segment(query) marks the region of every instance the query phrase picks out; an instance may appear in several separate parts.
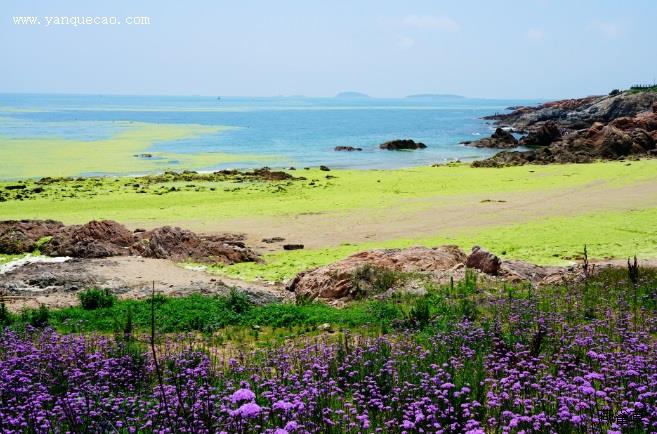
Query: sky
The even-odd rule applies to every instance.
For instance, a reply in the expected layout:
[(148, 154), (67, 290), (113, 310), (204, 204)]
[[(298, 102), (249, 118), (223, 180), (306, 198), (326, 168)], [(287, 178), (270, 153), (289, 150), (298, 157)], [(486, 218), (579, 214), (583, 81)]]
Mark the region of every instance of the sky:
[[(357, 91), (378, 97), (397, 97), (420, 93), (445, 93), (484, 98), (563, 98), (606, 93), (615, 88), (657, 81), (657, 56), (655, 26), (657, 0), (591, 0), (569, 1), (545, 0), (490, 1), (386, 0), (233, 0), (125, 0), (103, 1), (79, 0), (0, 0), (0, 92), (23, 93), (144, 94), (181, 95), (261, 96), (289, 95), (332, 96), (341, 91)], [(116, 17), (122, 24), (56, 24), (55, 17)], [(41, 24), (14, 24), (15, 17), (36, 16)], [(127, 24), (127, 17), (149, 17), (150, 24)]]

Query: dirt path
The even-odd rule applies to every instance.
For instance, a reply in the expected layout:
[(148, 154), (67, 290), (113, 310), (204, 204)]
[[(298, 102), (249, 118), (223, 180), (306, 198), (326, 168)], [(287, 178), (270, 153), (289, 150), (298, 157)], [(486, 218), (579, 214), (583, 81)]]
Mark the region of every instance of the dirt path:
[(0, 276), (0, 290), (4, 291), (9, 308), (14, 311), (27, 307), (37, 307), (40, 303), (53, 307), (64, 307), (78, 304), (77, 293), (82, 289), (94, 286), (113, 289), (121, 298), (137, 299), (149, 297), (154, 283), (157, 292), (172, 296), (182, 296), (194, 293), (211, 294), (227, 294), (231, 287), (235, 287), (247, 293), (253, 301), (260, 304), (288, 299), (291, 295), (280, 285), (246, 282), (235, 279), (221, 278), (201, 270), (187, 269), (167, 260), (133, 257), (115, 257), (106, 259), (76, 259), (58, 263), (48, 262), (27, 264)]
[[(282, 243), (268, 244), (260, 242), (264, 238), (279, 236), (285, 238), (285, 243), (302, 243), (308, 248), (320, 248), (339, 245), (343, 243), (357, 243), (404, 238), (420, 238), (453, 233), (458, 230), (481, 229), (497, 226), (524, 223), (547, 217), (566, 217), (595, 212), (614, 211), (618, 212), (657, 206), (657, 183), (650, 181), (621, 186), (612, 186), (605, 182), (595, 182), (573, 188), (513, 193), (499, 193), (451, 196), (443, 195), (426, 198), (401, 201), (397, 206), (364, 210), (335, 211), (328, 213), (302, 214), (273, 217), (243, 217), (227, 220), (188, 220), (176, 222), (180, 226), (207, 233), (235, 232), (246, 234), (248, 243), (256, 247), (262, 252), (280, 250)], [(146, 222), (129, 224), (136, 227)]]

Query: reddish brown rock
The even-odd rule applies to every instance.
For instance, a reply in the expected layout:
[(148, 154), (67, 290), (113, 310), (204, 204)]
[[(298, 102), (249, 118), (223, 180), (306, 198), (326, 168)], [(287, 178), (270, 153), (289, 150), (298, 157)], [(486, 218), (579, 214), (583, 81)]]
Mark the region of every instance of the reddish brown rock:
[(244, 244), (242, 236), (231, 234), (210, 236), (206, 235), (198, 235), (190, 231), (178, 228), (163, 227), (148, 231), (140, 230), (132, 232), (122, 225), (113, 221), (93, 221), (83, 225), (75, 225), (62, 228), (42, 248), (43, 253), (52, 256), (67, 256), (79, 258), (98, 258), (133, 255), (177, 261), (186, 261), (210, 263), (219, 262), (230, 264), (241, 262), (258, 261), (260, 257)]
[(519, 145), (527, 147), (535, 147), (548, 146), (552, 143), (562, 138), (561, 132), (557, 124), (552, 121), (548, 121), (535, 128), (531, 129), (527, 135), (520, 140)]
[(0, 254), (19, 254), (28, 253), (34, 251), (37, 246), (38, 241), (45, 237), (54, 235), (64, 227), (63, 223), (51, 220), (23, 220), (19, 221), (11, 220), (9, 221), (0, 221)]
[(251, 262), (260, 260), (258, 255), (246, 246), (242, 241), (230, 236), (200, 236), (190, 231), (175, 227), (165, 226), (143, 234), (141, 244), (137, 244), (134, 248), (141, 256), (178, 261), (207, 262), (219, 262), (230, 264), (241, 262)]
[(104, 220), (106, 221), (92, 221), (86, 224), (67, 226), (54, 235), (52, 239), (43, 245), (42, 251), (49, 256), (68, 256), (82, 258), (97, 258), (126, 255), (130, 255), (130, 248), (135, 241), (134, 234), (124, 226), (114, 221)]
[(469, 146), (481, 148), (498, 148), (500, 149), (518, 147), (518, 140), (507, 130), (498, 127), (494, 133), (490, 137), (481, 139), (474, 141), (466, 141), (461, 143)]
[(498, 275), (500, 269), (501, 263), (500, 259), (492, 253), (478, 246), (474, 246), (471, 253), (468, 256), (465, 262), (465, 266), (468, 268), (473, 268), (490, 275)]
[(366, 266), (381, 270), (388, 270), (402, 272), (422, 272), (426, 273), (443, 272), (463, 264), (467, 257), (462, 250), (455, 246), (443, 246), (435, 248), (417, 247), (405, 249), (384, 249), (367, 251), (355, 254), (335, 263), (309, 271), (300, 273), (288, 284), (287, 289), (294, 292), (298, 296), (311, 299), (317, 298), (327, 300), (349, 299), (354, 297), (355, 293), (354, 277), (358, 270)]

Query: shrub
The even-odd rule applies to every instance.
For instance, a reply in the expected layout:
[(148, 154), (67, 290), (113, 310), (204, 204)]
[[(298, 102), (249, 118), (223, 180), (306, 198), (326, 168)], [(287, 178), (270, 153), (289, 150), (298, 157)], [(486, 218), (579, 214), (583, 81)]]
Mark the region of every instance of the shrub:
[(41, 304), (38, 309), (23, 312), (27, 317), (25, 322), (36, 328), (43, 328), (49, 325), (50, 312), (47, 306)]
[(6, 307), (4, 300), (0, 297), (0, 327), (5, 326), (11, 325), (13, 321), (13, 317)]
[(229, 293), (226, 299), (226, 305), (228, 309), (237, 314), (241, 314), (246, 312), (252, 307), (252, 303), (248, 297), (244, 292), (240, 291), (235, 288), (231, 288)]
[(109, 289), (104, 289), (90, 288), (78, 294), (81, 305), (85, 310), (94, 310), (100, 308), (108, 308), (113, 306), (116, 298)]
[(429, 303), (427, 297), (421, 297), (416, 300), (414, 304), (409, 313), (409, 320), (411, 324), (421, 329), (425, 327), (429, 324), (430, 320), (430, 308)]

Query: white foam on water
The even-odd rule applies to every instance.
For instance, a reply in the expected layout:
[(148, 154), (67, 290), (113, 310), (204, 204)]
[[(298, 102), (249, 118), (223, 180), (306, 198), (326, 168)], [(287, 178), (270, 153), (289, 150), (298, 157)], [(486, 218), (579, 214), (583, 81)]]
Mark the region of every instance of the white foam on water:
[(29, 254), (23, 257), (13, 260), (4, 264), (0, 265), (0, 275), (5, 274), (16, 269), (32, 263), (63, 263), (73, 258), (67, 257), (54, 257), (42, 256), (38, 255), (36, 256)]

